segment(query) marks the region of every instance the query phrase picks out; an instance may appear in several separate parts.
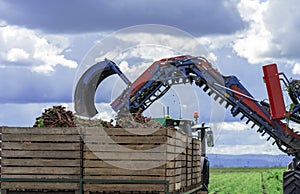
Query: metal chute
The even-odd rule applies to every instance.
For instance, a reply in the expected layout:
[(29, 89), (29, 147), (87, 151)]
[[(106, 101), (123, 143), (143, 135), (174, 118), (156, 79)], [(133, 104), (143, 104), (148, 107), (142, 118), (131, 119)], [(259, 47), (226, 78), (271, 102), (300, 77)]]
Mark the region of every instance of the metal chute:
[(95, 104), (94, 100), (96, 91), (101, 82), (108, 77), (115, 74), (118, 74), (126, 84), (130, 84), (130, 82), (114, 62), (107, 59), (103, 60), (105, 61), (99, 62), (89, 68), (80, 78), (76, 86), (74, 97), (75, 110), (77, 115), (87, 117), (91, 117), (95, 116), (98, 112), (95, 106)]

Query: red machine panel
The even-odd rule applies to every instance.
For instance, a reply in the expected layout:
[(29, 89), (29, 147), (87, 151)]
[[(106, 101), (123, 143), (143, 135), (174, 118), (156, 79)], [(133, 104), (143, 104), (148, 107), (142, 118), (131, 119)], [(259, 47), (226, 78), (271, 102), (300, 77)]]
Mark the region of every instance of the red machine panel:
[(281, 119), (285, 118), (286, 111), (281, 88), (279, 75), (278, 71), (277, 66), (276, 64), (272, 64), (264, 66), (263, 67), (264, 77), (263, 77), (265, 82), (268, 94), (269, 101), (270, 103), (271, 115), (271, 119)]

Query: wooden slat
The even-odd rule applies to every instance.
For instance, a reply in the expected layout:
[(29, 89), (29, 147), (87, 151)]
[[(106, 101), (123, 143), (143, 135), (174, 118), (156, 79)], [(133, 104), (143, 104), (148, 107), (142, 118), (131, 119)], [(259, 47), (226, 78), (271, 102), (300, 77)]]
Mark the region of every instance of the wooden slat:
[(168, 163), (166, 165), (166, 169), (168, 170), (178, 168), (179, 168), (183, 165), (181, 163), (173, 160), (172, 161), (168, 161)]
[(67, 151), (78, 150), (79, 152), (80, 148), (80, 144), (78, 143), (55, 143), (46, 143), (42, 142), (40, 143), (32, 142), (34, 143), (28, 142), (6, 142), (2, 145), (2, 149), (5, 150), (45, 150), (43, 151), (52, 150), (65, 150)]
[(88, 179), (101, 179), (118, 180), (165, 180), (164, 177), (156, 176), (143, 176), (127, 175), (104, 175), (98, 174), (100, 175), (85, 175), (85, 178)]
[(2, 174), (1, 177), (4, 178), (57, 178), (74, 179), (79, 179), (80, 177), (80, 175), (76, 174), (78, 175), (71, 175), (73, 174), (68, 175), (66, 174), (62, 175), (46, 174), (20, 174), (22, 175), (18, 174)]
[(91, 151), (96, 152), (94, 151), (103, 152), (137, 152), (135, 151), (146, 153), (166, 153), (168, 145), (125, 145), (121, 145), (116, 143), (114, 144), (96, 144), (86, 143), (84, 147), (84, 150), (87, 151)]
[(157, 168), (146, 170), (131, 170), (119, 168), (114, 168), (110, 169), (106, 168), (85, 168), (84, 173), (86, 175), (100, 175), (98, 174), (105, 175), (121, 175), (125, 176), (126, 175), (137, 176), (141, 176), (141, 180), (143, 177), (144, 176), (157, 176), (164, 177), (165, 175), (165, 170), (163, 169)]
[(14, 167), (23, 166), (33, 166), (37, 167), (41, 166), (46, 167), (44, 166), (52, 167), (71, 166), (80, 168), (80, 159), (39, 159), (35, 158), (31, 159), (23, 159), (25, 158), (19, 159), (14, 159), (2, 158), (1, 163), (2, 167), (9, 166), (16, 166)]
[(42, 134), (46, 135), (53, 134), (68, 135), (72, 134), (76, 135), (79, 134), (79, 129), (77, 128), (36, 128), (28, 127), (30, 128), (22, 127), (5, 127), (3, 128), (2, 129), (2, 133), (5, 134)]
[(47, 174), (57, 174), (61, 175), (76, 174), (80, 174), (80, 168), (68, 167), (6, 167), (2, 169), (2, 174)]
[(166, 154), (164, 153), (143, 153), (127, 152), (129, 153), (121, 152), (85, 152), (84, 154), (84, 158), (87, 159), (93, 159), (112, 160), (117, 160), (122, 161), (122, 160), (126, 161), (137, 160), (161, 160), (165, 161), (166, 157)]
[[(166, 164), (165, 163), (164, 161), (156, 161), (150, 160), (146, 160), (144, 161), (127, 161), (126, 167), (128, 167), (129, 165), (129, 169), (141, 169), (154, 166), (158, 166), (155, 168), (160, 168), (165, 169)], [(113, 165), (116, 161), (110, 160), (104, 160), (106, 161), (98, 160), (84, 160), (84, 168), (110, 168), (108, 169), (119, 168)], [(130, 163), (131, 165), (132, 163), (132, 168), (130, 168)], [(125, 160), (124, 162), (126, 162)]]
[(108, 142), (117, 143), (135, 144), (146, 144), (163, 143), (167, 142), (168, 138), (169, 137), (163, 136), (151, 136), (147, 137), (143, 136), (128, 136), (124, 137), (120, 136), (109, 136), (111, 137), (105, 136), (86, 136), (82, 139), (84, 139), (84, 142), (91, 143), (96, 142), (100, 143), (101, 142), (105, 142), (110, 143)]
[(9, 141), (7, 142), (17, 141), (17, 142), (21, 141), (26, 142), (79, 142), (80, 140), (80, 136), (76, 135), (56, 135), (51, 134), (47, 135), (35, 134), (4, 134), (3, 132), (2, 136), (3, 140), (2, 138), (3, 143)]
[(86, 183), (88, 184), (84, 184), (84, 191), (105, 191), (110, 192), (114, 191), (119, 192), (126, 192), (145, 191), (165, 191), (165, 185), (163, 184), (111, 184), (113, 185), (105, 184), (90, 184)]
[(104, 129), (106, 133), (107, 134), (113, 136), (117, 135), (118, 136), (138, 136), (136, 135), (145, 136), (167, 136), (168, 134), (168, 130), (165, 128), (156, 129), (150, 128), (116, 128), (112, 129)]
[(78, 151), (33, 151), (15, 150), (2, 150), (2, 158), (8, 157), (11, 158), (51, 158), (60, 158), (65, 159), (72, 158), (77, 159), (75, 158), (80, 158), (80, 152)]
[(18, 189), (26, 189), (30, 190), (34, 189), (53, 190), (57, 189), (74, 190), (78, 190), (79, 186), (79, 184), (77, 183), (50, 183), (32, 182), (2, 182), (1, 185), (1, 189), (17, 190)]
[(134, 136), (138, 135), (153, 136), (174, 136), (175, 132), (175, 130), (164, 128), (157, 129), (149, 128), (115, 128), (101, 129), (97, 128), (93, 127), (95, 128), (83, 128), (79, 129), (80, 134), (85, 135), (110, 135), (115, 136), (113, 135), (122, 136)]

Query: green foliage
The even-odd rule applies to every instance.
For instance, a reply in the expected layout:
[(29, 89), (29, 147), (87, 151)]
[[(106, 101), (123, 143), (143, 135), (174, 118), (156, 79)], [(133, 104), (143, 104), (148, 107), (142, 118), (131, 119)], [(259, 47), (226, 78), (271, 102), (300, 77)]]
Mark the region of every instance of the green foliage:
[(37, 120), (37, 127), (44, 127), (44, 119), (41, 118)]
[(242, 193), (249, 194), (257, 194), (261, 193), (268, 194), (276, 194), (282, 193), (282, 175), (285, 170), (284, 168), (212, 168), (210, 177), (209, 192), (211, 194), (244, 194)]

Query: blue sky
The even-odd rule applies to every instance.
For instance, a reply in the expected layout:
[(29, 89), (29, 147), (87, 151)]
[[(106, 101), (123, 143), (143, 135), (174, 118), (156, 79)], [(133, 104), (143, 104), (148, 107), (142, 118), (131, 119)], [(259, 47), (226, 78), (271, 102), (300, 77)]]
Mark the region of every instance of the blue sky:
[[(299, 29), (300, 13), (296, 10), (300, 3), (295, 0), (284, 1), (276, 0), (253, 1), (245, 0), (209, 1), (204, 0), (194, 1), (190, 0), (186, 1), (157, 0), (153, 1), (137, 0), (86, 1), (72, 0), (26, 0), (0, 0), (0, 125), (11, 126), (32, 126), (36, 117), (40, 115), (43, 108), (59, 104), (63, 104), (72, 110), (72, 99), (73, 85), (78, 72), (89, 54), (92, 48), (105, 38), (110, 37), (114, 44), (122, 47), (135, 41), (135, 44), (154, 41), (153, 37), (163, 37), (156, 33), (160, 26), (156, 26), (156, 32), (143, 28), (131, 26), (150, 24), (157, 24), (180, 30), (192, 37), (207, 50), (207, 56), (218, 68), (225, 75), (236, 75), (253, 95), (260, 100), (267, 98), (264, 84), (262, 80), (262, 64), (277, 63), (280, 70), (286, 73), (288, 77), (299, 78), (300, 70), (300, 44)], [(223, 111), (218, 109), (212, 114), (211, 99), (194, 88), (189, 98), (198, 97), (197, 104), (202, 121), (215, 123), (211, 125), (216, 127), (216, 147), (209, 151), (213, 153), (234, 153), (238, 154), (253, 153), (268, 153), (275, 154), (280, 153), (277, 148), (243, 123), (226, 113), (224, 123), (214, 122), (213, 115)], [(155, 59), (159, 59), (174, 53), (165, 50), (159, 53), (151, 52), (147, 49), (138, 47), (130, 50), (127, 54), (114, 58), (132, 80)], [(197, 54), (197, 47), (186, 41), (184, 37), (174, 35), (169, 31), (161, 31), (167, 35), (164, 40), (168, 47), (180, 48), (187, 54)], [(189, 113), (195, 111), (188, 107), (195, 106), (184, 101), (184, 97), (177, 91), (186, 91), (180, 87), (159, 102), (163, 104), (171, 103), (169, 99), (174, 99), (175, 105), (180, 100), (183, 110), (174, 107), (173, 112), (175, 116), (182, 114), (187, 118)], [(113, 86), (118, 92), (123, 86), (113, 80), (114, 84), (103, 86), (100, 100), (107, 104), (102, 104), (103, 117), (111, 116), (111, 110), (107, 103), (112, 97), (118, 95), (108, 90)], [(153, 109), (147, 114), (157, 114), (157, 110)], [(111, 34), (117, 31), (117, 36)], [(125, 28), (135, 30), (121, 30)], [(142, 64), (139, 68), (136, 64)]]

